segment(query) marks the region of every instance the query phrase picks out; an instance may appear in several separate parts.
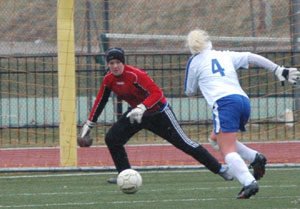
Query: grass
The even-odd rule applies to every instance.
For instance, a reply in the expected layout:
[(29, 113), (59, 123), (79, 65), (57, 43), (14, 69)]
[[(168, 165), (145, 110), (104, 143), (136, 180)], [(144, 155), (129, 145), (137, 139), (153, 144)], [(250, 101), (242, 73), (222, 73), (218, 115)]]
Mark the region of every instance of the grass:
[(300, 181), (299, 177), (300, 169), (295, 168), (283, 169), (273, 169), (269, 168), (265, 176), (260, 182), (260, 192), (255, 196), (248, 200), (239, 200), (235, 199), (236, 194), (240, 191), (241, 186), (237, 181), (229, 182), (224, 181), (217, 175), (211, 173), (206, 170), (186, 170), (164, 171), (149, 171), (141, 172), (143, 179), (143, 185), (137, 193), (132, 195), (123, 194), (116, 185), (111, 185), (106, 183), (106, 178), (115, 177), (116, 173), (51, 173), (47, 174), (43, 173), (4, 173), (0, 174), (0, 182), (1, 186), (0, 195), (0, 208), (58, 208), (62, 209), (73, 208), (77, 208), (86, 209), (90, 208), (113, 209), (133, 209), (137, 208), (150, 209), (154, 208), (163, 209), (201, 208), (210, 209), (222, 208), (223, 209), (236, 209), (240, 208), (263, 209), (283, 209), (300, 208), (300, 192), (299, 187)]

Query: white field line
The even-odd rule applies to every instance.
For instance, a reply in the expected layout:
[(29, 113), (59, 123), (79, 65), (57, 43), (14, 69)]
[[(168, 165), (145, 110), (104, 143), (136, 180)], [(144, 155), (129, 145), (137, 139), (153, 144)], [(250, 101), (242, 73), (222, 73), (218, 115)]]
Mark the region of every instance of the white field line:
[[(82, 195), (100, 193), (98, 194), (105, 193), (120, 193), (120, 191), (116, 189), (117, 190), (106, 191), (108, 190), (104, 191), (94, 192), (96, 191), (90, 192), (51, 192), (41, 193), (43, 192), (35, 193), (22, 193), (6, 194), (0, 195), (0, 197), (22, 196), (51, 196), (72, 195)], [(298, 186), (296, 185), (276, 185), (278, 186), (262, 185), (264, 186), (260, 186), (260, 188), (295, 188)], [(207, 190), (211, 190), (211, 188), (209, 187), (194, 187), (196, 188), (177, 189), (177, 191), (192, 191)], [(234, 190), (239, 189), (242, 187), (240, 186), (230, 186), (226, 187), (216, 187), (213, 189), (218, 190)], [(152, 189), (150, 190), (143, 190), (143, 193), (162, 192), (167, 191), (169, 190), (161, 189)]]
[[(26, 175), (17, 175), (1, 176), (0, 174), (0, 179), (7, 179), (36, 178), (43, 178), (68, 177), (85, 176), (89, 176), (108, 175), (115, 175), (118, 173), (114, 172), (87, 172), (89, 173), (84, 172), (80, 172), (81, 173), (56, 174), (46, 174)], [(193, 170), (187, 169), (189, 170), (158, 170), (150, 171), (152, 170), (146, 171), (138, 171), (142, 174), (157, 173), (188, 173), (201, 172), (205, 172), (210, 173), (210, 171), (201, 169), (197, 169)], [(268, 170), (278, 171), (285, 170), (300, 170), (300, 168), (298, 167), (284, 167), (280, 168), (268, 168)]]
[(21, 205), (7, 205), (9, 206), (4, 205), (0, 205), (0, 208), (34, 208), (41, 207), (41, 208), (57, 206), (78, 206), (91, 205), (95, 205), (99, 204), (100, 206), (100, 202), (86, 202), (88, 203), (81, 202), (77, 203), (71, 202), (67, 202), (69, 203), (60, 203), (38, 204)]
[[(102, 206), (100, 205), (120, 204), (137, 204), (150, 203), (171, 202), (193, 202), (210, 201), (231, 200), (236, 200), (236, 198), (226, 198), (220, 197), (222, 198), (201, 198), (181, 199), (174, 199), (154, 200), (149, 200), (129, 201), (119, 201), (99, 202), (79, 202), (53, 203), (38, 204), (18, 205), (0, 205), (0, 208), (29, 208), (27, 207), (34, 208), (40, 207), (44, 208), (46, 207), (61, 206), (76, 206), (93, 205), (97, 205)], [(271, 197), (255, 197), (255, 199), (277, 199), (296, 198), (298, 201), (299, 196), (273, 196)]]
[[(92, 167), (25, 167), (17, 168), (19, 167), (9, 168), (0, 168), (0, 173), (4, 173), (23, 172), (31, 173), (42, 172), (49, 172), (47, 173), (56, 172), (56, 173), (71, 172), (75, 173), (82, 172), (100, 172), (98, 173), (107, 172), (111, 172), (115, 171), (115, 167), (113, 166), (106, 166), (104, 167), (94, 166)], [(205, 166), (201, 165), (174, 166), (132, 166), (132, 168), (137, 170), (141, 172), (142, 171), (152, 171), (156, 172), (166, 170), (171, 171), (171, 170), (175, 171), (182, 170), (206, 170)], [(293, 169), (300, 168), (300, 163), (281, 163), (279, 164), (267, 164), (266, 167), (268, 169), (274, 168), (287, 169)]]

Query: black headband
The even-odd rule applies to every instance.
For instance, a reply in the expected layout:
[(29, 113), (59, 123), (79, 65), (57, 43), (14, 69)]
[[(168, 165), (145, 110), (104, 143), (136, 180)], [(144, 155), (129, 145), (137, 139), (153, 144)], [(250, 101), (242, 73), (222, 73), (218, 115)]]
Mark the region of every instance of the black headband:
[(116, 59), (120, 61), (124, 64), (125, 63), (125, 59), (124, 52), (121, 48), (111, 48), (107, 50), (106, 55), (106, 59), (107, 63), (111, 60)]

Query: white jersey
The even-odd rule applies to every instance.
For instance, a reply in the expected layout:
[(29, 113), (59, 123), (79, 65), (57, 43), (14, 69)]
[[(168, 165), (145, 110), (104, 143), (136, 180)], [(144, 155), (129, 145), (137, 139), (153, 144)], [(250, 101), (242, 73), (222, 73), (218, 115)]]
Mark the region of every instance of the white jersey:
[(206, 50), (201, 53), (195, 55), (189, 59), (187, 66), (186, 73), (185, 88), (185, 92), (188, 96), (195, 95), (197, 92), (198, 87), (199, 87), (203, 95), (210, 106), (213, 106), (214, 102), (221, 98), (229, 95), (236, 94), (242, 95), (248, 98), (247, 94), (243, 90), (240, 85), (236, 71), (237, 69), (242, 68), (248, 68), (249, 66), (248, 57), (251, 52), (238, 52), (226, 51)]

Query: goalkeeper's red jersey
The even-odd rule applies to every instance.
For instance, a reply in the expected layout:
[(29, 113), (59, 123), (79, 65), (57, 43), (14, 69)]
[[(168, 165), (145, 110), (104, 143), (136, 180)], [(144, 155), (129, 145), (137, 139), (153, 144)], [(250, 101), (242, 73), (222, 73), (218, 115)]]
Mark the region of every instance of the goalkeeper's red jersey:
[(161, 110), (165, 106), (167, 102), (162, 90), (156, 85), (152, 79), (148, 76), (146, 72), (139, 69), (135, 67), (128, 65), (124, 65), (124, 70), (122, 75), (117, 77), (110, 72), (107, 73), (103, 79), (100, 89), (98, 93), (91, 112), (89, 118), (90, 121), (96, 122), (98, 118), (103, 110), (107, 102), (111, 92), (113, 92), (120, 98), (125, 101), (134, 109), (138, 104), (144, 104), (147, 109), (146, 114)]

